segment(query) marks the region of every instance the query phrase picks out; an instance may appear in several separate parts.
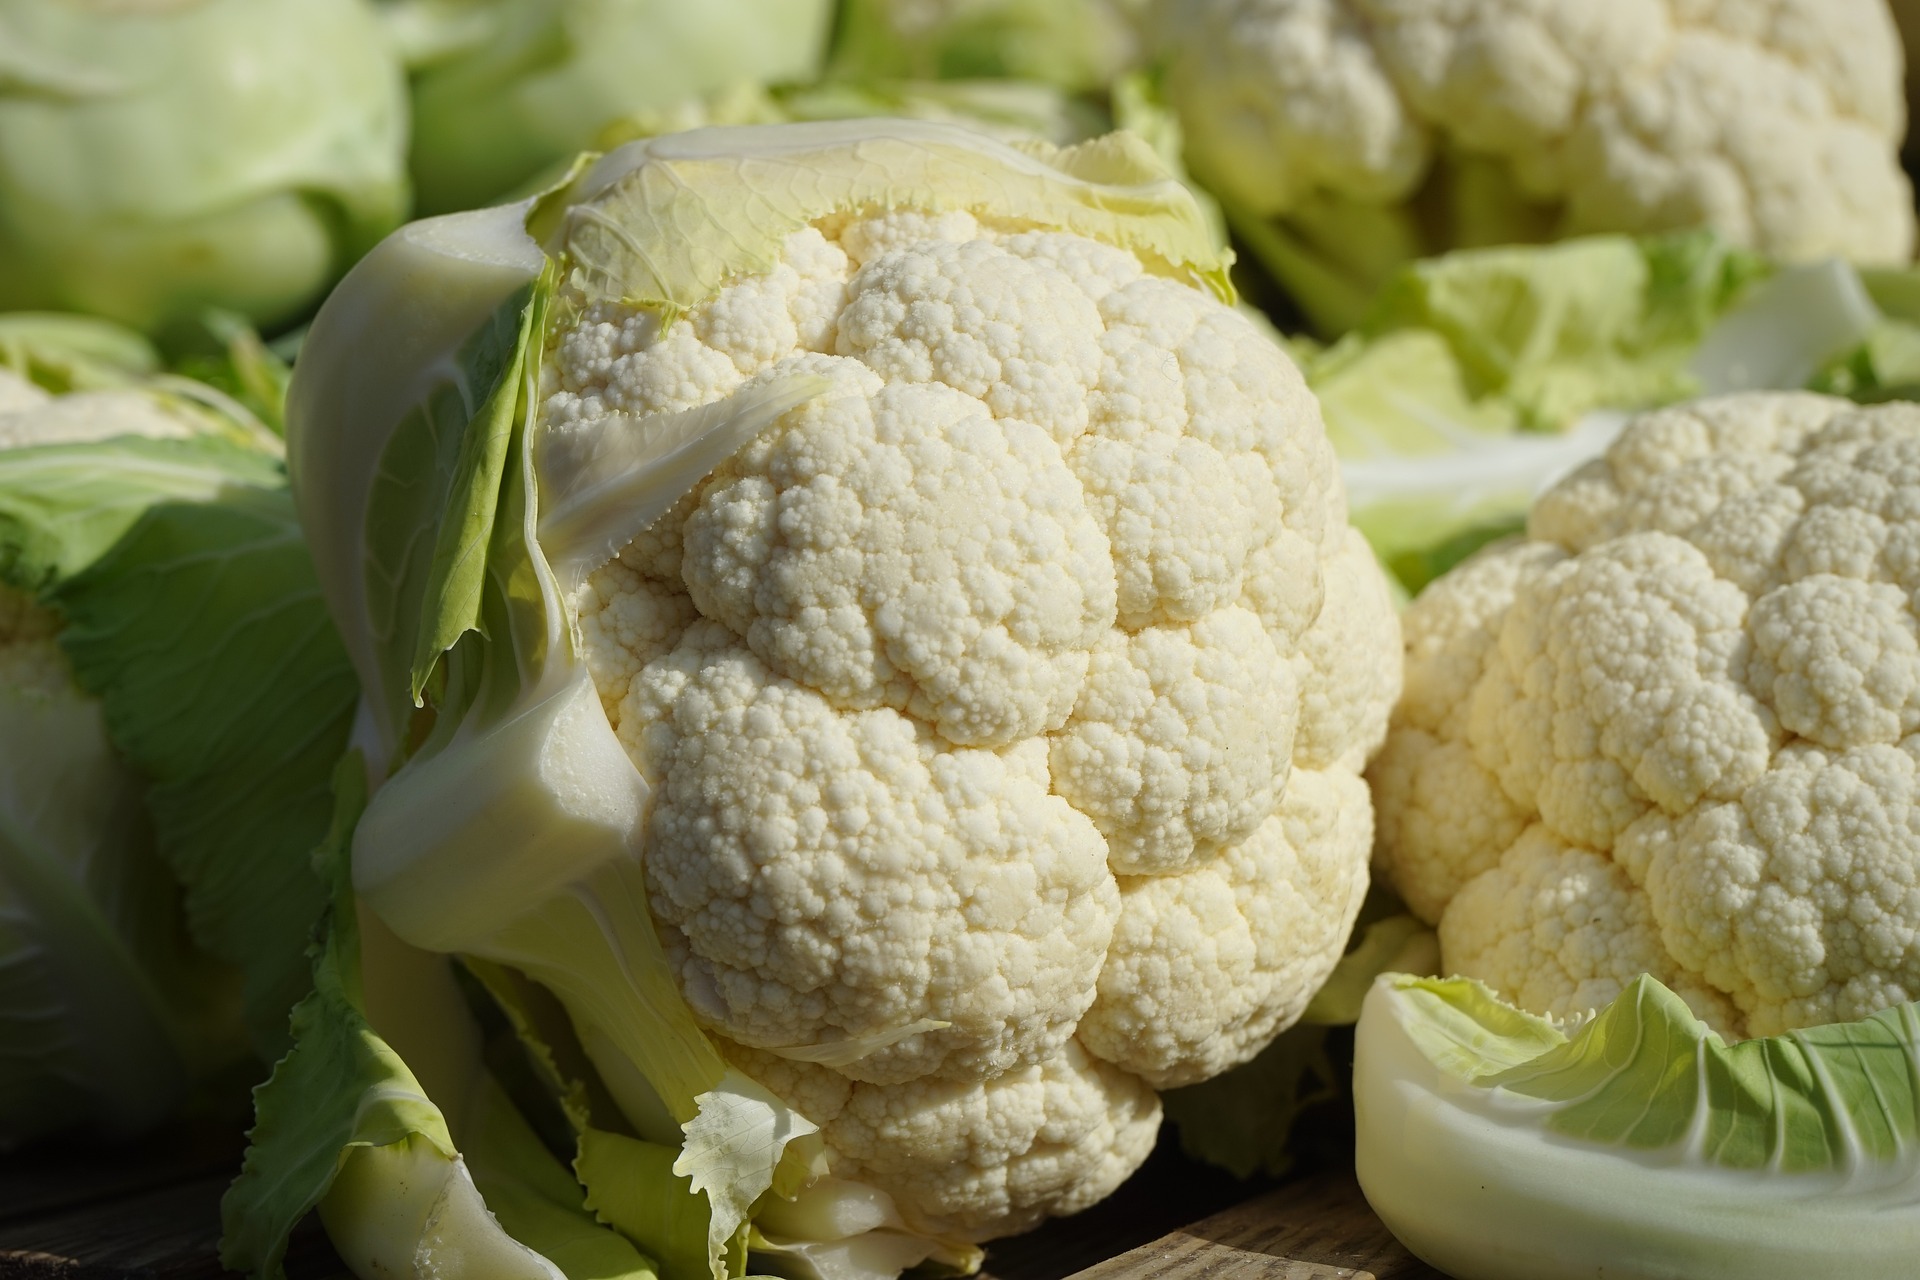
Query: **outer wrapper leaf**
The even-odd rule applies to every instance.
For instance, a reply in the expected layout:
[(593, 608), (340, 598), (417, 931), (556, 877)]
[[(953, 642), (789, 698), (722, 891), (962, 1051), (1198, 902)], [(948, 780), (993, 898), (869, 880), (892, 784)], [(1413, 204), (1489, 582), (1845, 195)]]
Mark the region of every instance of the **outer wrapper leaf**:
[(406, 1067), (373, 1032), (362, 1015), (357, 931), (348, 902), (340, 893), (351, 830), (365, 802), (364, 776), (357, 757), (348, 757), (335, 774), (335, 821), (313, 860), (336, 878), (335, 901), (313, 953), (313, 989), (292, 1011), (293, 1048), (256, 1093), (257, 1118), (243, 1169), (223, 1201), (222, 1262), (231, 1269), (278, 1277), (291, 1232), (334, 1183), (349, 1148), (422, 1140), (450, 1158), (455, 1150), (444, 1121)]
[[(938, 210), (967, 209), (1033, 221), (1126, 246), (1152, 269), (1187, 279), (1229, 302), (1235, 297), (1210, 225), (1193, 198), (1143, 139), (1122, 132), (1062, 150), (1038, 143), (1017, 151), (986, 145), (962, 129), (920, 121), (889, 121), (884, 131), (859, 120), (687, 132), (648, 140), (611, 153), (536, 209), (532, 224), (570, 254), (576, 281), (591, 299), (621, 299), (676, 315), (713, 294), (728, 276), (771, 269), (788, 233), (837, 210), (913, 206)], [(642, 226), (674, 250), (663, 254), (637, 251), (626, 226)]]

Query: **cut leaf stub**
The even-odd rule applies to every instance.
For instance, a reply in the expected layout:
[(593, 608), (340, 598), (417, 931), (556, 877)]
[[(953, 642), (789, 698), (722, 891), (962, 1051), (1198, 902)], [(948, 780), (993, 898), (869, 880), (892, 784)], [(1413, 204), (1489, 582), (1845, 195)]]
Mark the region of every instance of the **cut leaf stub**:
[(1920, 1007), (1900, 1005), (1865, 1019), (1728, 1045), (1659, 982), (1644, 976), (1571, 1032), (1506, 1004), (1477, 982), (1388, 974), (1371, 991), (1360, 1021), (1355, 1068), (1358, 1176), (1371, 1204), (1394, 1233), (1422, 1258), (1464, 1280), (1533, 1280), (1604, 1276), (1757, 1280), (1831, 1274), (1870, 1278), (1910, 1276), (1920, 1228)]

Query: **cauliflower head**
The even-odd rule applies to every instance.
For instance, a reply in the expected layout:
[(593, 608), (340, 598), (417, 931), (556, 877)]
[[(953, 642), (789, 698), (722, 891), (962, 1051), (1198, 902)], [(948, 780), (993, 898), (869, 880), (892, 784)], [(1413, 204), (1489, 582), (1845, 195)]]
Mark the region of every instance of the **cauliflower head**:
[[(1740, 245), (1789, 259), (1834, 255), (1890, 263), (1910, 257), (1915, 232), (1911, 193), (1897, 158), (1905, 127), (1901, 48), (1884, 0), (1387, 0), (1157, 0), (1148, 29), (1166, 68), (1166, 92), (1184, 121), (1193, 167), (1231, 200), (1258, 214), (1314, 220), (1331, 206), (1349, 236), (1370, 225), (1353, 210), (1402, 204), (1437, 181), (1440, 195), (1423, 203), (1452, 210), (1437, 243), (1408, 246), (1415, 253), (1511, 237), (1523, 221), (1542, 233), (1646, 232), (1706, 225)], [(1540, 206), (1518, 223), (1510, 205)]]
[(1381, 739), (1397, 678), (1397, 626), (1381, 573), (1352, 529), (1315, 402), (1283, 351), (1229, 306), (1109, 242), (1007, 219), (909, 209), (831, 215), (789, 235), (773, 269), (735, 279), (672, 325), (621, 303), (588, 305), (551, 339), (543, 414), (555, 448), (606, 415), (682, 412), (803, 371), (825, 388), (733, 457), (577, 589), (578, 631), (606, 714), (653, 794), (645, 866), (650, 905), (685, 1000), (738, 1063), (823, 1128), (837, 1170), (889, 1187), (918, 1227), (986, 1237), (1098, 1200), (1146, 1156), (1160, 1116), (1152, 1089), (1204, 1079), (1248, 1058), (1298, 1015), (1341, 951), (1366, 883), (1371, 813), (1359, 769)]
[[(624, 1116), (707, 1196), (713, 1257), (771, 1200), (837, 1185), (888, 1199), (911, 1233), (940, 1251), (1020, 1230), (1104, 1197), (1146, 1156), (1161, 1118), (1157, 1089), (1203, 1079), (1251, 1057), (1299, 1014), (1340, 954), (1366, 885), (1373, 813), (1360, 771), (1382, 740), (1399, 681), (1399, 630), (1382, 571), (1352, 528), (1317, 404), (1281, 347), (1232, 306), (1224, 260), (1194, 199), (1138, 137), (1013, 146), (929, 120), (859, 120), (686, 131), (622, 146), (530, 204), (416, 223), (375, 250), (317, 317), (289, 398), (289, 464), (323, 582), (359, 669), (379, 787), (354, 835), (354, 891), (405, 942), (510, 963), (554, 992)], [(462, 559), (420, 546), (436, 526), (444, 548), (483, 547), (484, 580), (464, 596)], [(500, 495), (492, 523), (470, 534), (474, 492)]]
[(1406, 610), (1407, 690), (1373, 771), (1382, 866), (1415, 911), (1438, 926), (1445, 964), (1535, 1012), (1569, 1015), (1605, 1004), (1639, 973), (1652, 973), (1725, 1034), (1759, 1036), (1859, 1017), (1920, 996), (1920, 514), (1920, 405), (1863, 406), (1799, 392), (1718, 397), (1641, 415), (1609, 450), (1536, 501), (1525, 538), (1495, 546), (1435, 583)]

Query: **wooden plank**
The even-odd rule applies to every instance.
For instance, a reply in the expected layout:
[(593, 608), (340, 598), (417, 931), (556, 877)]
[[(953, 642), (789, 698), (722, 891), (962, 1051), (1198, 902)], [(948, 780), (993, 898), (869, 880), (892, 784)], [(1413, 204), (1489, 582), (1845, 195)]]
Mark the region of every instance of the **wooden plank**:
[(43, 1219), (70, 1208), (117, 1199), (203, 1176), (233, 1176), (245, 1146), (245, 1136), (238, 1122), (182, 1121), (133, 1141), (104, 1147), (82, 1140), (47, 1141), (0, 1156), (0, 1227), (22, 1219)]
[(1291, 1183), (1074, 1274), (1073, 1280), (1336, 1280), (1446, 1280), (1445, 1275), (1413, 1257), (1390, 1234), (1372, 1212), (1349, 1171), (1327, 1171)]
[[(1406, 1254), (1372, 1215), (1350, 1173), (1336, 1169), (1310, 1174), (1248, 1198), (1249, 1186), (1186, 1158), (1170, 1138), (1114, 1196), (1080, 1215), (1050, 1222), (1037, 1231), (990, 1245), (985, 1280), (1191, 1280), (1203, 1276), (1234, 1280), (1442, 1280), (1439, 1274)], [(188, 1142), (169, 1168), (161, 1148), (94, 1149), (78, 1160), (49, 1150), (0, 1159), (0, 1190), (18, 1198), (0, 1198), (0, 1280), (232, 1280), (218, 1266), (219, 1200), (231, 1176), (232, 1156), (220, 1168), (221, 1141)], [(297, 1234), (287, 1262), (291, 1280), (349, 1280), (315, 1221), (310, 1219)]]
[(0, 1280), (168, 1280), (214, 1280), (222, 1274), (217, 1259), (218, 1201), (230, 1177), (216, 1174), (106, 1202), (81, 1206), (44, 1218), (0, 1228)]
[[(189, 1177), (133, 1194), (79, 1204), (54, 1214), (13, 1221), (0, 1227), (0, 1280), (238, 1280), (218, 1262), (219, 1202), (233, 1174), (228, 1169), (214, 1174)], [(289, 1280), (350, 1280), (315, 1220), (296, 1232), (286, 1260)]]

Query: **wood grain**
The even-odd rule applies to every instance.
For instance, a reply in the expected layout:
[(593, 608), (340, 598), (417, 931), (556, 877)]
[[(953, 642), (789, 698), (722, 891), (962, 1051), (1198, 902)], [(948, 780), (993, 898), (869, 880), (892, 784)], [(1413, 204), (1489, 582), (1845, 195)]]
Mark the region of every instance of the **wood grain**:
[(1446, 1276), (1410, 1255), (1372, 1214), (1350, 1172), (1328, 1172), (1292, 1182), (1077, 1273), (1072, 1280), (1285, 1280), (1446, 1280)]
[[(62, 1202), (65, 1208), (0, 1221), (0, 1280), (239, 1280), (219, 1264), (220, 1200), (234, 1173), (229, 1167), (212, 1173), (180, 1173), (137, 1191), (98, 1195), (100, 1185), (115, 1185), (134, 1175), (133, 1171), (113, 1169), (111, 1160), (95, 1160), (97, 1168), (76, 1180), (45, 1180), (38, 1198)], [(310, 1221), (295, 1234), (285, 1262), (289, 1280), (351, 1280), (316, 1222)], [(27, 1180), (18, 1169), (8, 1169), (5, 1181), (15, 1186)]]

